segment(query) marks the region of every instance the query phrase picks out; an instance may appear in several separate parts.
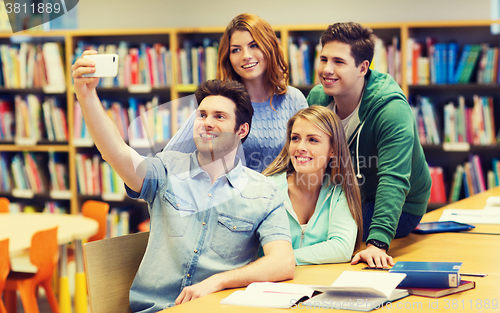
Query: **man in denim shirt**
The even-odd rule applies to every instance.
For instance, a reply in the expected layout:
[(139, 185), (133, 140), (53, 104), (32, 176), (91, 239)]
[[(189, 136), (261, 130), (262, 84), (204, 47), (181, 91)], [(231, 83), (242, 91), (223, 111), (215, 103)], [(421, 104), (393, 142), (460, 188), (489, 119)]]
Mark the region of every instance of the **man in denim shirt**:
[[(155, 312), (223, 289), (245, 286), (254, 281), (276, 281), (294, 278), (294, 258), (290, 239), (288, 221), (283, 206), (283, 200), (276, 187), (263, 176), (242, 166), (236, 152), (240, 141), (248, 135), (253, 111), (250, 99), (243, 86), (235, 82), (208, 81), (198, 88), (196, 95), (199, 105), (198, 113), (193, 132), (198, 150), (191, 155), (173, 151), (161, 153), (145, 160), (125, 143), (111, 120), (107, 116), (95, 92), (98, 78), (84, 78), (81, 74), (93, 72), (93, 64), (89, 60), (78, 59), (72, 67), (76, 93), (89, 130), (102, 156), (124, 180), (129, 196), (147, 200), (151, 217), (150, 236), (148, 246), (130, 292), (131, 309), (136, 312)], [(257, 260), (258, 247), (262, 245), (265, 256)]]

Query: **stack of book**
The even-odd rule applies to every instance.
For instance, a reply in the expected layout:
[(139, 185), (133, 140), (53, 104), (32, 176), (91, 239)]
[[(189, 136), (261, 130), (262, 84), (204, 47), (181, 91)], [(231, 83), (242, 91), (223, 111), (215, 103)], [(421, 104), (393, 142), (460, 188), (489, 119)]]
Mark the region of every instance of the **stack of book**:
[(406, 278), (399, 284), (398, 288), (406, 289), (410, 295), (424, 296), (436, 298), (456, 293), (475, 288), (475, 282), (462, 280), (459, 271), (463, 262), (415, 262), (399, 261), (388, 271), (391, 273), (401, 273), (406, 274)]

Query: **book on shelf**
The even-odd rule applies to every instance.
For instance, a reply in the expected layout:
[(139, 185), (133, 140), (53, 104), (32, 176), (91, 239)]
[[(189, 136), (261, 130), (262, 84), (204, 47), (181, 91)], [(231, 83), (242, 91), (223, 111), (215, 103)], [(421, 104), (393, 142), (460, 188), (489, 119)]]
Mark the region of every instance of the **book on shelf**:
[(12, 157), (10, 167), (11, 165), (11, 171), (14, 184), (13, 189), (22, 190), (31, 190), (28, 179), (24, 170), (25, 166), (24, 165), (24, 161), (20, 154), (18, 153), (17, 153)]
[(37, 156), (32, 152), (24, 151), (23, 154), (24, 158), (25, 170), (32, 190), (35, 193), (41, 194), (46, 192), (46, 186), (49, 186), (46, 173), (45, 173), (40, 165), (41, 162), (37, 160)]
[(29, 94), (24, 98), (19, 95), (15, 96), (15, 138), (16, 144), (23, 145), (30, 145), (34, 144), (41, 139), (41, 135), (43, 131), (41, 120), (41, 106), (39, 98), (37, 96)]
[(471, 82), (472, 75), (477, 64), (481, 51), (481, 45), (471, 45), (471, 47), (469, 51), (467, 60), (459, 79), (460, 80), (456, 83), (461, 83), (466, 84)]
[(391, 273), (402, 273), (407, 275), (398, 286), (400, 288), (443, 288), (458, 287), (461, 279), (459, 272), (463, 262), (421, 262), (399, 261), (388, 271)]
[[(468, 107), (465, 103), (465, 97), (461, 96), (458, 97), (458, 107), (451, 101), (443, 106), (444, 134), (444, 148), (447, 150), (468, 151), (471, 145), (495, 145), (496, 141), (495, 135), (494, 102), (494, 98), (490, 96), (482, 96), (474, 95), (472, 98), (473, 107)], [(424, 116), (424, 129), (428, 137), (428, 126), (433, 127), (432, 119), (426, 120)], [(431, 102), (425, 97), (420, 97), (420, 103), (424, 103), (428, 104)], [(432, 138), (428, 138), (425, 142), (428, 143), (433, 142)], [(458, 143), (466, 143), (470, 145), (461, 145)], [(424, 111), (422, 106), (422, 115), (424, 115)], [(432, 128), (430, 133), (434, 134)], [(427, 112), (433, 113), (429, 109)], [(419, 128), (422, 126), (417, 124)]]
[(5, 140), (9, 141), (13, 140), (15, 132), (14, 125), (15, 115), (10, 101), (4, 99), (0, 99), (0, 140)]
[(489, 189), (493, 188), (497, 186), (495, 180), (495, 172), (494, 174), (493, 170), (488, 170), (487, 173), (487, 189)]
[(426, 144), (430, 144), (439, 145), (441, 141), (436, 118), (435, 110), (433, 105), (428, 97), (418, 96), (416, 100), (417, 104), (413, 110), (419, 132), (422, 136), (419, 135), (421, 143)]
[(64, 73), (64, 68), (61, 55), (61, 45), (56, 42), (47, 42), (42, 44), (42, 50), (43, 56), (45, 63), (45, 67), (47, 79), (47, 83), (46, 87), (50, 88), (51, 91), (64, 92), (66, 87), (66, 81)]
[(483, 172), (479, 155), (475, 154), (471, 155), (470, 154), (470, 159), (472, 166), (474, 170), (474, 179), (475, 187), (478, 193), (482, 192), (486, 190), (485, 178)]
[(69, 212), (69, 208), (65, 205), (61, 203), (58, 201), (48, 201), (44, 203), (43, 211), (41, 211), (45, 213), (56, 214), (65, 214)]
[(79, 41), (74, 52), (74, 59), (79, 58), (85, 50), (90, 49), (96, 50), (100, 53), (116, 53), (119, 57), (119, 62), (118, 73), (116, 77), (110, 77), (101, 79), (99, 83), (99, 87), (107, 88), (116, 87), (129, 87), (133, 85), (148, 85), (154, 87), (166, 87), (172, 85), (172, 77), (171, 56), (170, 52), (166, 46), (160, 43), (146, 43), (132, 44), (125, 41), (121, 41), (117, 44), (96, 44), (83, 41)]
[(422, 46), (419, 42), (414, 42), (412, 48), (413, 48), (412, 53), (412, 84), (416, 85), (419, 84), (419, 66), (418, 62), (422, 52)]
[(407, 287), (405, 288), (409, 293), (411, 295), (429, 297), (433, 298), (437, 298), (457, 293), (476, 288), (475, 287), (475, 282), (473, 281), (461, 280), (461, 281), (458, 287), (442, 288), (409, 288)]
[(312, 84), (312, 76), (311, 68), (314, 61), (311, 59), (312, 53), (311, 54), (312, 49), (308, 39), (303, 37), (298, 37), (296, 38), (290, 38), (289, 49), (289, 55), (290, 63), (294, 62), (293, 63), (293, 67), (290, 67), (290, 73), (292, 82), (296, 86), (306, 86)]
[(443, 169), (440, 167), (429, 167), (430, 174), (432, 182), (429, 203), (446, 203), (446, 193), (444, 180)]
[(450, 203), (455, 202), (459, 200), (464, 174), (464, 169), (463, 165), (459, 164), (456, 168), (453, 178), (453, 181), (450, 190), (449, 200), (448, 200)]
[(447, 78), (446, 83), (448, 84), (452, 84), (454, 83), (455, 71), (457, 62), (458, 50), (458, 44), (454, 42), (449, 42), (451, 43), (447, 43), (446, 47), (447, 51)]
[[(178, 62), (178, 80), (181, 84), (188, 85), (192, 84), (197, 85), (206, 80), (215, 78), (217, 61), (218, 41), (207, 38), (200, 40), (184, 40), (182, 46), (177, 50)], [(168, 64), (168, 67), (171, 67), (171, 60), (165, 59)]]
[(372, 61), (369, 67), (383, 73), (389, 73), (389, 64), (388, 57), (389, 59), (387, 47), (385, 45), (382, 39), (376, 36), (375, 37), (374, 52), (374, 56)]
[(495, 186), (500, 186), (500, 162), (497, 158), (493, 158), (492, 161), (492, 171), (494, 172), (495, 180)]
[(59, 101), (54, 97), (47, 97), (42, 104), (43, 119), (45, 127), (46, 136), (49, 141), (68, 141), (68, 131), (66, 121), (66, 115), (64, 110), (61, 106)]
[(0, 152), (0, 179), (1, 177), (0, 184), (0, 190), (4, 192), (8, 192), (11, 191), (12, 187), (12, 182), (11, 178), (12, 178), (9, 168), (8, 163), (8, 157), (6, 153), (2, 152)]
[(238, 290), (222, 300), (220, 304), (224, 304), (259, 307), (282, 308), (312, 307), (320, 305), (320, 307), (361, 311), (370, 311), (379, 307), (387, 302), (403, 298), (409, 294), (406, 290), (396, 289), (396, 287), (406, 276), (405, 274), (351, 271), (345, 271), (329, 286), (318, 286), (282, 283), (260, 282), (252, 283), (244, 290)]
[(67, 160), (61, 161), (61, 153), (57, 153), (49, 150), (48, 156), (49, 154), (48, 166), (51, 185), (51, 192), (64, 192), (69, 191), (69, 186), (68, 169)]
[(129, 227), (130, 219), (130, 215), (129, 210), (131, 209), (126, 207), (122, 208), (113, 207), (110, 211), (107, 218), (107, 232), (106, 236), (109, 238), (126, 235), (130, 234), (130, 225)]
[(407, 37), (406, 57), (406, 65), (405, 63), (406, 69), (406, 80), (409, 86), (414, 84), (413, 77), (413, 46), (415, 43), (415, 39), (410, 37), (408, 39)]
[[(489, 48), (487, 44), (465, 44), (459, 56), (459, 45), (454, 42), (437, 42), (436, 38), (427, 37), (425, 43), (425, 49), (423, 44), (418, 42), (413, 38), (408, 38), (407, 43), (407, 81), (409, 85), (425, 84), (468, 84), (475, 79), (479, 83), (490, 83), (495, 81), (497, 70), (492, 70), (498, 68), (498, 49), (493, 48)], [(426, 79), (428, 72), (429, 80)]]

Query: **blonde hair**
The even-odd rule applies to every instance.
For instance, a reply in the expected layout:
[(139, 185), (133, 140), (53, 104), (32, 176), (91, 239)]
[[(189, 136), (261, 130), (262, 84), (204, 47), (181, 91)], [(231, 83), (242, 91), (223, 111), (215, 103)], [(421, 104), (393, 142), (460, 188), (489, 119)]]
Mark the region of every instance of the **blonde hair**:
[(237, 16), (229, 23), (221, 39), (218, 53), (217, 72), (217, 78), (223, 80), (229, 79), (238, 81), (243, 84), (240, 77), (234, 70), (229, 59), (230, 51), (230, 41), (231, 37), (235, 31), (248, 31), (251, 35), (266, 59), (267, 65), (264, 79), (266, 91), (278, 94), (282, 95), (287, 92), (288, 76), (288, 65), (285, 59), (278, 39), (270, 24), (256, 15), (245, 13)]
[(349, 152), (347, 142), (341, 121), (335, 113), (331, 110), (321, 106), (311, 106), (311, 107), (300, 110), (288, 121), (286, 135), (286, 142), (282, 150), (276, 158), (261, 174), (268, 176), (279, 174), (286, 171), (289, 175), (295, 172), (291, 159), (289, 151), (292, 129), (296, 120), (300, 118), (307, 120), (329, 136), (330, 140), (329, 142), (333, 152), (333, 156), (328, 163), (323, 179), (327, 185), (332, 184), (341, 185), (346, 197), (350, 212), (356, 223), (358, 228), (355, 251), (359, 249), (362, 239), (363, 226), (362, 225), (362, 207), (359, 187), (356, 179)]

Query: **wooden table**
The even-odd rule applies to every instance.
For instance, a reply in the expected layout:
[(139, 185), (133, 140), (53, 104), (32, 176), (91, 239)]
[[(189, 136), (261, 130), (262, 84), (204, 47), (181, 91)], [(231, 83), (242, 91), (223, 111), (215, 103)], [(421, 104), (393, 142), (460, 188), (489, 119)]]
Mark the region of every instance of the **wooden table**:
[[(0, 213), (0, 239), (9, 238), (9, 252), (11, 258), (24, 254), (26, 255), (31, 245), (31, 239), (34, 233), (57, 226), (57, 230), (58, 242), (60, 246), (60, 257), (59, 261), (60, 267), (59, 304), (62, 313), (71, 313), (71, 298), (69, 292), (69, 285), (67, 271), (67, 255), (66, 244), (75, 241), (77, 254), (75, 259), (77, 266), (77, 277), (78, 281), (82, 281), (80, 277), (83, 272), (83, 261), (81, 253), (81, 240), (88, 238), (98, 232), (98, 222), (93, 219), (79, 215), (61, 214), (35, 213)], [(85, 286), (77, 286), (75, 293), (75, 302), (80, 303), (86, 303), (87, 299), (86, 290)], [(78, 292), (78, 290), (83, 290), (83, 292)]]
[(0, 213), (0, 239), (9, 238), (9, 251), (11, 257), (27, 252), (31, 245), (31, 239), (34, 233), (43, 230), (58, 226), (58, 242), (60, 246), (71, 242), (74, 240), (80, 240), (85, 239), (97, 233), (98, 228), (98, 224), (95, 220), (78, 215), (38, 213)]
[[(472, 280), (476, 282), (475, 289), (435, 299), (415, 296), (410, 296), (392, 303), (392, 307), (386, 306), (378, 310), (393, 312), (500, 312), (500, 236), (494, 235), (473, 234), (473, 232), (489, 232), (500, 233), (500, 225), (478, 225), (472, 233), (446, 233), (426, 235), (411, 234), (407, 237), (394, 240), (391, 245), (389, 253), (396, 261), (458, 261), (463, 263), (460, 272), (465, 273), (487, 273), (488, 277), (463, 277), (467, 280)], [(269, 312), (286, 312), (282, 309), (275, 309), (237, 306), (220, 304), (221, 300), (231, 294), (236, 289), (232, 289), (215, 293), (163, 311), (167, 313), (180, 312), (232, 312), (244, 313)], [(286, 282), (301, 284), (330, 285), (344, 270), (356, 271), (361, 270), (367, 264), (360, 264), (353, 266), (345, 263), (339, 264), (297, 266), (294, 279)], [(429, 213), (424, 216), (423, 221), (437, 221), (445, 208), (482, 209), (488, 196), (500, 196), (500, 187), (481, 194), (468, 198)], [(317, 307), (315, 311), (324, 311), (324, 309)], [(492, 303), (496, 300), (496, 310)], [(301, 310), (300, 307), (288, 310)], [(305, 310), (313, 308), (301, 307)]]

